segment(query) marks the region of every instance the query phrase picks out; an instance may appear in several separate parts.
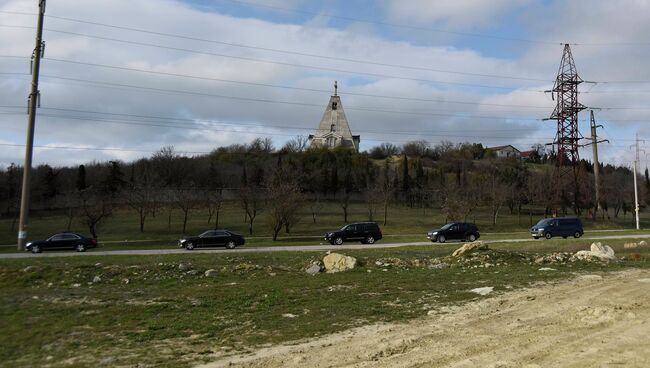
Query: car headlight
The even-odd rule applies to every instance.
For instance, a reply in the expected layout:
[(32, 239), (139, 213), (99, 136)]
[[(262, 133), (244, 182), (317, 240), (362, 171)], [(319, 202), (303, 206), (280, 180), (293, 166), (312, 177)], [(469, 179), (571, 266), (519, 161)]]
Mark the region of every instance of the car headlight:
[(543, 229), (545, 228), (539, 228), (536, 230), (541, 231), (545, 230)]
[(430, 234), (435, 235), (439, 234), (437, 233), (439, 232), (433, 232)]
[(32, 245), (32, 242), (28, 242), (26, 245), (26, 247), (28, 247)]

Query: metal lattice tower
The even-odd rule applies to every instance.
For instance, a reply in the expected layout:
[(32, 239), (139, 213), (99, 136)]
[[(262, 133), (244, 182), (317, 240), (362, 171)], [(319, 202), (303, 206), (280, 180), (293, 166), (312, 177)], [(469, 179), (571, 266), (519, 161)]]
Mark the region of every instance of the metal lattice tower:
[(575, 209), (579, 190), (578, 186), (579, 154), (579, 140), (583, 138), (579, 131), (578, 113), (586, 107), (578, 102), (578, 85), (584, 81), (578, 75), (569, 44), (565, 44), (563, 55), (555, 82), (552, 90), (553, 96), (557, 103), (553, 112), (548, 120), (557, 120), (557, 133), (553, 143), (557, 156), (557, 161), (554, 176), (554, 187), (555, 191), (552, 204), (556, 206), (565, 204), (568, 200)]

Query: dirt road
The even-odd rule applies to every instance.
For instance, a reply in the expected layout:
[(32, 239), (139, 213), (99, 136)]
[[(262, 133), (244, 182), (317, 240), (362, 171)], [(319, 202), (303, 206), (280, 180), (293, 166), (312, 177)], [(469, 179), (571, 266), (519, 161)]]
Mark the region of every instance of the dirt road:
[(309, 341), (266, 348), (247, 355), (223, 358), (202, 367), (240, 366), (248, 367), (529, 367), (650, 367), (650, 271), (633, 270), (617, 273), (578, 276), (573, 280), (510, 292), (496, 296), (479, 297), (477, 301), (462, 306), (430, 311), (428, 317), (404, 324), (388, 324), (367, 326)]

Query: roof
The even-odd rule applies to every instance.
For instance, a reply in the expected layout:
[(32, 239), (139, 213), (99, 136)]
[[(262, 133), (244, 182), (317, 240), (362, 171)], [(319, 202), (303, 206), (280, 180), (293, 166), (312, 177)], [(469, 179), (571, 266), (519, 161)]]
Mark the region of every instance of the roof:
[(504, 145), (502, 146), (498, 146), (485, 148), (488, 150), (500, 150), (505, 149), (509, 147), (515, 150), (516, 151), (521, 152), (518, 149), (511, 145)]

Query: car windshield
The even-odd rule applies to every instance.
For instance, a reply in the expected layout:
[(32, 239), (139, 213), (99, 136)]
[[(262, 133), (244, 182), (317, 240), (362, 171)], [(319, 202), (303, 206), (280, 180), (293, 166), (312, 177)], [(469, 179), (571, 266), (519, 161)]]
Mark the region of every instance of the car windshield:
[(455, 224), (451, 223), (449, 224), (447, 224), (442, 227), (441, 230), (446, 230), (450, 228)]
[(347, 229), (349, 225), (346, 225), (344, 226), (339, 230), (343, 231)]
[(535, 225), (538, 226), (546, 226), (551, 224), (552, 219), (542, 219)]
[(214, 231), (207, 231), (199, 235), (199, 237), (204, 237), (211, 236), (213, 232)]

